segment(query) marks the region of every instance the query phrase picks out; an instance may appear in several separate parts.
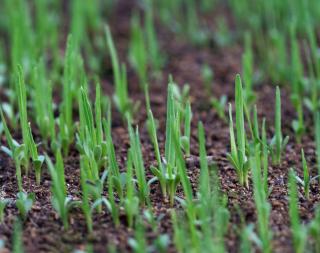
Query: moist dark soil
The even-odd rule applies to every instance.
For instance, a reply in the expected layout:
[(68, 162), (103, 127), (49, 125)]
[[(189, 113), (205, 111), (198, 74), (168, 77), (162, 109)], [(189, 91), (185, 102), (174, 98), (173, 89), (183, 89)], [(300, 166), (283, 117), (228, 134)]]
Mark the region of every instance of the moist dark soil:
[[(161, 150), (163, 153), (165, 138), (166, 98), (168, 74), (172, 74), (176, 83), (181, 84), (189, 83), (193, 115), (191, 149), (192, 158), (188, 160), (188, 171), (193, 187), (196, 188), (199, 174), (197, 134), (197, 124), (200, 119), (204, 123), (206, 135), (206, 144), (208, 155), (212, 156), (217, 165), (222, 190), (228, 199), (228, 207), (231, 213), (229, 228), (225, 241), (228, 252), (238, 252), (240, 242), (239, 233), (243, 218), (247, 224), (257, 221), (251, 181), (249, 190), (239, 185), (235, 171), (227, 160), (226, 155), (230, 148), (228, 124), (219, 118), (217, 112), (210, 106), (209, 97), (204, 90), (201, 75), (201, 65), (207, 63), (214, 71), (214, 80), (212, 94), (216, 97), (227, 94), (229, 102), (233, 102), (235, 74), (241, 71), (241, 60), (242, 48), (236, 44), (226, 48), (192, 46), (187, 39), (178, 37), (161, 25), (156, 25), (161, 47), (167, 60), (162, 79), (150, 78), (150, 94), (152, 110), (159, 123), (158, 136)], [(23, 186), (26, 191), (35, 193), (36, 199), (27, 219), (23, 224), (23, 241), (25, 252), (70, 252), (76, 249), (85, 249), (87, 244), (92, 244), (95, 252), (106, 252), (111, 245), (116, 246), (118, 252), (129, 252), (128, 239), (133, 236), (133, 231), (127, 227), (125, 216), (121, 217), (120, 225), (115, 227), (110, 214), (106, 212), (94, 215), (94, 229), (92, 235), (88, 235), (84, 218), (81, 210), (74, 208), (70, 216), (70, 228), (66, 232), (51, 204), (50, 176), (44, 167), (41, 186), (36, 186), (33, 172), (23, 178)], [(270, 222), (273, 233), (273, 252), (293, 252), (288, 214), (287, 185), (288, 172), (291, 167), (296, 167), (300, 176), (302, 176), (300, 151), (303, 146), (311, 170), (315, 173), (315, 150), (312, 127), (307, 128), (307, 132), (299, 145), (295, 142), (291, 124), (296, 115), (289, 98), (289, 92), (282, 88), (282, 98), (283, 132), (291, 138), (285, 152), (280, 166), (269, 166), (269, 186), (272, 190), (269, 197), (272, 208)], [(153, 149), (145, 125), (146, 116), (143, 93), (139, 88), (139, 81), (133, 70), (128, 68), (129, 92), (132, 99), (141, 101), (141, 107), (135, 118), (135, 124), (139, 124), (143, 154), (147, 177), (151, 179), (150, 165), (155, 163)], [(134, 7), (131, 1), (119, 1), (109, 21), (120, 57), (124, 62), (126, 59), (130, 30), (130, 13)], [(273, 128), (275, 87), (270, 83), (265, 82), (256, 86), (259, 119), (266, 117), (268, 128), (268, 137), (272, 138)], [(15, 199), (17, 191), (14, 164), (4, 153), (0, 153), (0, 197)], [(124, 170), (129, 141), (127, 129), (118, 112), (114, 108), (113, 113), (112, 133), (118, 160), (122, 170)], [(157, 217), (162, 217), (159, 222), (159, 233), (173, 234), (170, 218), (170, 205), (162, 198), (159, 185), (154, 183), (151, 187), (151, 198), (152, 208)], [(73, 146), (69, 156), (64, 159), (68, 194), (75, 200), (80, 199), (79, 168), (79, 154)], [(306, 222), (311, 220), (320, 197), (318, 183), (311, 187), (310, 200), (305, 199), (300, 188), (299, 201), (301, 218)], [(18, 212), (14, 204), (9, 204), (5, 211), (4, 223), (0, 225), (0, 239), (4, 240), (10, 253), (13, 224)], [(110, 62), (106, 58), (102, 79), (104, 95), (112, 96), (113, 86), (112, 72)], [(145, 235), (150, 242), (156, 237), (155, 233), (149, 228)], [(230, 17), (227, 9), (215, 10), (226, 17)], [(214, 27), (214, 21), (209, 20), (216, 15), (208, 15), (208, 23)], [(311, 116), (306, 112), (306, 122), (311, 126)], [(170, 245), (170, 252), (176, 252), (174, 246)], [(233, 19), (228, 18), (231, 28)], [(177, 194), (183, 196), (180, 189)], [(181, 208), (176, 204), (175, 209)], [(254, 68), (259, 69), (258, 65)]]

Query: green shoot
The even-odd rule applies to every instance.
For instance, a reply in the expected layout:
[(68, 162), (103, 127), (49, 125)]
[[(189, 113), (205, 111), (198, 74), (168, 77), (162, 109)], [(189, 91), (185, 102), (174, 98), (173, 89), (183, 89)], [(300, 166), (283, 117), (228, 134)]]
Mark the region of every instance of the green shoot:
[(253, 103), (255, 99), (255, 95), (252, 87), (253, 85), (253, 79), (252, 81), (253, 73), (253, 55), (252, 48), (251, 35), (250, 33), (246, 33), (245, 38), (245, 51), (242, 57), (243, 74), (243, 78), (245, 86), (244, 98), (248, 107)]
[(259, 129), (258, 118), (257, 106), (255, 105), (254, 104), (253, 113), (253, 123), (252, 127), (253, 135), (253, 139), (256, 141), (254, 142), (258, 142), (260, 139)]
[(30, 211), (35, 200), (35, 196), (33, 193), (29, 194), (28, 194), (24, 192), (20, 192), (17, 194), (16, 207), (18, 208), (20, 215), (23, 220), (26, 220), (29, 212)]
[(140, 220), (138, 220), (135, 229), (135, 238), (129, 238), (128, 242), (130, 246), (133, 250), (133, 252), (138, 253), (144, 253), (148, 252), (147, 247), (146, 237), (145, 233), (145, 229), (142, 221)]
[(69, 150), (69, 146), (72, 142), (74, 137), (73, 110), (73, 101), (77, 94), (76, 83), (77, 85), (76, 75), (78, 75), (78, 66), (74, 63), (78, 62), (77, 48), (75, 39), (70, 35), (68, 37), (65, 56), (64, 63), (63, 90), (62, 88), (62, 103), (60, 107), (59, 127), (60, 129), (60, 144), (64, 155), (68, 155), (67, 154)]
[(207, 156), (205, 144), (205, 133), (204, 128), (202, 122), (198, 122), (198, 136), (199, 146), (200, 166), (201, 170), (200, 179), (201, 184), (200, 185), (200, 192), (201, 196), (205, 198), (210, 191), (209, 173), (208, 166)]
[(205, 89), (208, 95), (211, 97), (212, 91), (212, 87), (214, 76), (213, 70), (212, 70), (208, 64), (204, 64), (201, 68), (201, 73)]
[(8, 147), (2, 146), (1, 145), (1, 150), (11, 157), (13, 160), (15, 164), (16, 170), (16, 175), (18, 186), (19, 191), (22, 191), (22, 181), (21, 166), (23, 163), (25, 167), (27, 163), (28, 165), (28, 158), (26, 157), (24, 152), (25, 146), (24, 144), (21, 145), (13, 139), (11, 134), (8, 128), (2, 109), (0, 108), (1, 119), (5, 134), (8, 145)]
[(9, 199), (7, 199), (1, 198), (0, 201), (0, 225), (4, 220), (4, 212), (6, 207), (9, 203), (10, 202)]
[(292, 123), (292, 127), (295, 133), (296, 138), (298, 143), (302, 142), (301, 141), (301, 138), (305, 131), (304, 121), (303, 104), (303, 94), (301, 94), (301, 90), (303, 89), (299, 86), (301, 86), (302, 78), (301, 62), (299, 65), (300, 60), (299, 49), (295, 47), (298, 47), (296, 40), (295, 42), (292, 42), (292, 50), (296, 50), (295, 51), (291, 53), (293, 54), (292, 58), (293, 70), (292, 82), (293, 90), (291, 95), (291, 99), (292, 103), (295, 108), (297, 115), (297, 119), (293, 120)]
[[(175, 151), (173, 145), (173, 137), (175, 132), (179, 131), (180, 124), (177, 109), (178, 111), (174, 98), (174, 87), (171, 81), (168, 88), (167, 105), (166, 134), (165, 149), (165, 159), (162, 163), (160, 153), (157, 141), (156, 128), (155, 124), (151, 110), (149, 110), (149, 125), (148, 127), (154, 147), (158, 164), (158, 169), (152, 166), (151, 169), (152, 172), (160, 182), (162, 193), (165, 199), (169, 194), (169, 202), (172, 207), (174, 203), (174, 199), (177, 188), (180, 181), (180, 177), (177, 170), (176, 161)], [(181, 146), (181, 139), (179, 136), (180, 144)], [(186, 121), (189, 123), (189, 120)]]
[(185, 251), (186, 243), (184, 243), (185, 233), (185, 232), (180, 226), (178, 221), (180, 220), (178, 216), (176, 211), (173, 209), (171, 212), (171, 218), (173, 225), (173, 229), (174, 233), (173, 236), (173, 240), (174, 244), (177, 249), (178, 252), (183, 252)]
[(132, 103), (128, 95), (127, 80), (126, 73), (126, 69), (125, 65), (121, 65), (121, 68), (120, 66), (115, 46), (112, 37), (109, 26), (105, 27), (106, 38), (110, 54), (112, 64), (114, 79), (115, 90), (115, 94), (113, 98), (116, 106), (124, 118), (131, 116), (134, 111), (132, 109)]
[(238, 175), (239, 181), (241, 185), (245, 185), (248, 189), (249, 185), (248, 178), (249, 165), (248, 160), (245, 153), (246, 151), (246, 136), (244, 124), (244, 100), (242, 92), (242, 87), (240, 75), (237, 75), (235, 83), (236, 93), (235, 97), (236, 115), (236, 139), (235, 136), (232, 115), (232, 107), (229, 103), (229, 117), (230, 123), (229, 127), (230, 137), (231, 153), (227, 154), (228, 159), (235, 169)]
[(147, 184), (145, 174), (145, 170), (142, 153), (140, 139), (138, 129), (137, 127), (135, 132), (130, 123), (131, 122), (128, 122), (128, 126), (129, 132), (131, 152), (132, 156), (133, 166), (135, 170), (135, 174), (137, 178), (138, 183), (139, 197), (141, 203), (145, 203), (149, 201), (149, 188)]
[[(38, 155), (37, 146), (35, 143), (32, 135), (30, 123), (28, 123), (27, 110), (26, 90), (23, 73), (22, 67), (18, 65), (18, 77), (16, 89), (17, 89), (18, 97), (19, 112), (20, 122), (22, 130), (22, 134), (24, 145), (25, 143), (24, 150), (24, 155), (26, 156), (25, 160), (31, 159), (34, 167), (36, 177), (36, 181), (39, 186), (41, 178), (41, 168), (44, 160), (44, 156)], [(25, 166), (27, 166), (25, 169), (28, 171), (28, 165), (26, 162)]]
[(318, 175), (314, 177), (311, 177), (303, 149), (301, 149), (301, 156), (303, 175), (303, 179), (302, 179), (297, 175), (295, 175), (297, 182), (303, 186), (305, 198), (309, 200), (310, 196), (310, 184), (320, 176)]
[[(108, 191), (109, 199), (108, 203), (110, 203), (110, 206), (106, 205), (108, 208), (110, 212), (113, 219), (113, 221), (116, 227), (119, 226), (120, 223), (119, 218), (119, 209), (115, 201), (114, 194), (114, 189), (113, 182), (114, 182), (110, 176), (108, 179)], [(103, 202), (107, 204), (107, 201), (106, 200)]]
[(289, 214), (291, 226), (291, 231), (293, 239), (293, 244), (295, 252), (300, 253), (304, 252), (306, 243), (307, 235), (307, 231), (305, 226), (300, 223), (299, 211), (298, 206), (298, 193), (296, 181), (296, 177), (295, 172), (291, 169), (289, 173)]
[(60, 151), (58, 151), (56, 155), (56, 163), (54, 166), (51, 160), (47, 155), (46, 157), (46, 161), (52, 180), (52, 202), (53, 206), (62, 220), (64, 228), (64, 229), (68, 229), (68, 214), (72, 203), (70, 198), (67, 195), (65, 178), (63, 160)]
[(158, 143), (157, 132), (156, 125), (154, 119), (153, 114), (151, 110), (149, 110), (148, 113), (148, 126), (147, 124), (148, 129), (154, 149), (155, 154), (158, 165), (158, 169), (153, 166), (150, 167), (150, 169), (155, 176), (156, 176), (159, 181), (161, 188), (162, 193), (165, 199), (167, 196), (167, 187), (165, 165), (163, 165), (160, 154), (160, 151)]
[(89, 187), (86, 181), (87, 177), (86, 175), (86, 171), (85, 167), (84, 160), (83, 158), (80, 158), (80, 180), (82, 192), (82, 196), (81, 207), (82, 211), (84, 214), (86, 222), (88, 232), (91, 233), (93, 228), (93, 223), (91, 215), (90, 205), (89, 198)]
[(130, 50), (129, 55), (130, 61), (132, 65), (138, 74), (140, 82), (140, 86), (143, 91), (145, 89), (145, 85), (147, 82), (147, 56), (144, 41), (144, 36), (143, 31), (141, 27), (140, 20), (140, 16), (136, 13), (134, 13), (131, 22), (131, 33)]
[(47, 80), (45, 71), (45, 64), (42, 58), (37, 65), (33, 68), (32, 75), (32, 82), (34, 89), (33, 103), (35, 114), (35, 119), (40, 131), (41, 135), (47, 142), (50, 140), (54, 142), (56, 137), (54, 115), (53, 109), (52, 94), (52, 84)]
[(100, 87), (101, 86), (97, 85), (96, 90), (95, 113), (95, 120), (93, 114), (90, 102), (87, 95), (87, 92), (81, 87), (80, 91), (79, 100), (79, 110), (80, 118), (79, 135), (76, 135), (77, 142), (77, 146), (82, 155), (83, 154), (89, 157), (93, 157), (95, 166), (92, 166), (98, 170), (94, 173), (97, 177), (100, 168), (106, 165), (107, 158), (106, 155), (107, 150), (106, 143), (103, 138), (102, 122), (101, 117), (101, 94)]
[(181, 138), (181, 145), (187, 156), (190, 156), (190, 142), (191, 126), (192, 114), (190, 102), (188, 101), (186, 105), (184, 116), (185, 117), (184, 130), (184, 134)]
[(254, 193), (254, 197), (257, 210), (258, 222), (258, 230), (261, 242), (261, 248), (263, 252), (271, 252), (271, 243), (272, 235), (270, 231), (269, 225), (270, 209), (270, 205), (267, 201), (267, 196), (264, 189), (263, 185), (263, 181), (261, 173), (261, 163), (260, 146), (258, 143), (255, 147), (254, 157), (251, 160), (251, 165), (253, 177)]
[(120, 174), (119, 166), (116, 157), (115, 148), (112, 140), (111, 129), (111, 106), (109, 102), (108, 105), (107, 121), (104, 120), (103, 123), (106, 135), (107, 148), (108, 166), (108, 170), (110, 171), (110, 175), (108, 176), (112, 177), (114, 182), (116, 186), (117, 193), (121, 201), (122, 201), (123, 195), (123, 184), (124, 180), (122, 180), (122, 174)]
[[(18, 66), (17, 78), (16, 87), (18, 97), (19, 113), (20, 122), (22, 130), (22, 134), (24, 146), (24, 151), (26, 158), (27, 162), (29, 160), (30, 150), (29, 151), (30, 146), (29, 135), (29, 128), (27, 116), (26, 92), (24, 80), (23, 71), (21, 66)], [(27, 167), (25, 168), (28, 173), (28, 169), (29, 164), (26, 164)]]
[(227, 99), (228, 98), (224, 95), (223, 95), (219, 98), (221, 99), (218, 99), (214, 97), (212, 97), (210, 101), (212, 106), (216, 111), (220, 119), (221, 119), (226, 122), (227, 120), (225, 111)]
[[(193, 193), (191, 185), (191, 183), (187, 174), (187, 170), (185, 162), (181, 148), (179, 144), (178, 134), (176, 130), (173, 134), (173, 145), (176, 156), (176, 158), (177, 170), (180, 177), (181, 182), (184, 192), (185, 199), (184, 200), (180, 200), (186, 208), (187, 213), (190, 223), (193, 223), (195, 218), (195, 209), (193, 201)], [(195, 235), (193, 229), (191, 229), (192, 233), (193, 240), (195, 240)]]
[(145, 13), (145, 26), (146, 40), (148, 48), (149, 60), (153, 69), (155, 72), (157, 75), (163, 65), (165, 60), (164, 55), (160, 50), (154, 23), (154, 15), (153, 11), (154, 7), (154, 4), (152, 0), (147, 0), (146, 8)]
[(278, 166), (281, 162), (281, 155), (283, 151), (284, 151), (289, 140), (289, 138), (287, 135), (283, 140), (283, 137), (281, 127), (281, 99), (280, 90), (278, 86), (277, 85), (276, 92), (275, 113), (275, 134), (270, 144), (270, 151), (273, 163)]
[(16, 218), (15, 222), (14, 223), (13, 233), (12, 242), (12, 252), (15, 253), (22, 253), (24, 252), (23, 245), (23, 238), (22, 225), (20, 219)]
[(262, 143), (262, 158), (263, 176), (263, 187), (266, 195), (267, 197), (269, 193), (268, 180), (268, 168), (269, 164), (268, 160), (269, 156), (267, 139), (265, 118), (264, 117), (262, 124), (262, 135), (261, 139)]
[(309, 169), (307, 165), (307, 163), (305, 157), (304, 151), (302, 148), (301, 152), (302, 162), (303, 173), (304, 183), (304, 192), (307, 199), (309, 199), (310, 177)]
[(313, 239), (315, 243), (314, 250), (315, 252), (319, 252), (320, 248), (320, 242), (318, 239), (320, 235), (320, 208), (318, 205), (315, 211), (315, 215), (314, 219), (310, 222), (309, 229), (309, 233), (310, 235)]
[(131, 229), (132, 225), (133, 227), (134, 217), (138, 214), (139, 210), (139, 199), (135, 194), (135, 188), (133, 178), (133, 173), (131, 156), (132, 152), (130, 149), (127, 162), (126, 187), (126, 197), (124, 201), (124, 207), (127, 217), (128, 225)]
[[(252, 252), (252, 245), (251, 238), (254, 237), (256, 238), (256, 235), (254, 231), (254, 224), (251, 223), (243, 228), (242, 227), (241, 234), (241, 241), (240, 250), (239, 252), (243, 253)], [(256, 241), (258, 241), (257, 238)]]

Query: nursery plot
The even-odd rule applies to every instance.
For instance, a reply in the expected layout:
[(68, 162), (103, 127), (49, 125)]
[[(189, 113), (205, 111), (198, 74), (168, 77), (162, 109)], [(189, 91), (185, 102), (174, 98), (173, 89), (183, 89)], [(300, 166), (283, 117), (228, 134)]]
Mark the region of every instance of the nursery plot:
[(239, 1), (201, 0), (161, 1), (143, 0), (45, 1), (5, 0), (0, 5), (0, 92), (1, 96), (0, 209), (0, 252), (320, 252), (320, 211), (319, 204), (320, 142), (319, 82), (320, 78), (319, 41), (320, 2), (316, 0), (300, 1)]

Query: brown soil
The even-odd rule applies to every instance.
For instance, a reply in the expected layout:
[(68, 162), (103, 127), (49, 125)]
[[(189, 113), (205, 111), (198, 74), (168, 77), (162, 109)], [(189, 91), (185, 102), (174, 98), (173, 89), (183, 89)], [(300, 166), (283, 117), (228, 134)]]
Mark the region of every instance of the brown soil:
[[(197, 134), (197, 123), (200, 119), (204, 124), (206, 132), (206, 142), (208, 155), (213, 156), (218, 166), (222, 190), (228, 197), (228, 205), (231, 215), (228, 235), (225, 240), (228, 252), (237, 252), (239, 244), (239, 236), (237, 228), (240, 223), (240, 213), (236, 210), (240, 207), (246, 223), (255, 222), (256, 217), (252, 189), (245, 189), (239, 185), (235, 171), (230, 165), (226, 158), (226, 154), (229, 150), (229, 138), (228, 125), (220, 119), (215, 111), (210, 107), (208, 97), (204, 94), (203, 83), (201, 77), (201, 67), (203, 63), (207, 63), (213, 68), (215, 78), (213, 86), (213, 94), (217, 97), (225, 93), (232, 102), (234, 91), (234, 80), (235, 74), (241, 71), (240, 63), (242, 50), (237, 44), (229, 48), (218, 49), (214, 47), (208, 48), (200, 48), (191, 45), (184, 40), (175, 36), (163, 27), (158, 26), (160, 44), (167, 57), (167, 63), (163, 71), (163, 80), (150, 80), (151, 105), (155, 117), (159, 120), (160, 126), (158, 134), (161, 150), (163, 151), (165, 138), (164, 134), (165, 122), (167, 75), (172, 74), (176, 83), (182, 85), (187, 82), (191, 88), (191, 97), (193, 113), (191, 150), (194, 156), (198, 155)], [(26, 252), (70, 252), (76, 249), (84, 249), (88, 243), (94, 245), (94, 252), (105, 252), (110, 245), (115, 245), (120, 252), (126, 252), (130, 250), (127, 241), (133, 235), (133, 231), (126, 226), (125, 218), (121, 219), (120, 227), (116, 229), (109, 214), (103, 213), (94, 215), (94, 233), (88, 237), (84, 218), (80, 210), (73, 209), (70, 219), (70, 227), (69, 231), (64, 231), (61, 223), (52, 207), (50, 199), (50, 176), (44, 168), (41, 185), (36, 187), (33, 173), (23, 179), (25, 191), (36, 193), (36, 201), (27, 219), (23, 225), (23, 244)], [(291, 139), (285, 153), (281, 167), (269, 166), (269, 185), (272, 189), (269, 199), (272, 206), (270, 221), (273, 233), (273, 246), (274, 252), (292, 252), (292, 247), (288, 215), (287, 186), (287, 177), (289, 168), (293, 166), (297, 167), (300, 175), (302, 175), (300, 167), (300, 148), (304, 148), (311, 169), (315, 170), (315, 149), (313, 141), (312, 127), (308, 128), (308, 132), (304, 137), (301, 145), (295, 144), (292, 130), (290, 126), (295, 114), (290, 102), (288, 92), (282, 88), (283, 129), (284, 133), (290, 135)], [(152, 177), (149, 167), (155, 160), (152, 147), (144, 123), (146, 116), (143, 95), (138, 88), (138, 79), (129, 68), (129, 76), (130, 96), (135, 100), (141, 100), (142, 104), (141, 111), (136, 118), (136, 122), (140, 127), (142, 145), (147, 177)], [(131, 1), (121, 1), (110, 21), (113, 34), (121, 59), (126, 60), (129, 30), (129, 13), (132, 7)], [(257, 87), (259, 118), (266, 117), (268, 124), (268, 132), (270, 138), (273, 132), (274, 102), (274, 87), (266, 83)], [(13, 163), (5, 154), (0, 153), (0, 193), (2, 197), (15, 199), (17, 188)], [(78, 200), (80, 196), (79, 176), (79, 153), (73, 148), (69, 157), (65, 158), (65, 170), (69, 195)], [(114, 110), (112, 131), (118, 159), (123, 170), (129, 141), (126, 127), (121, 121), (120, 114)], [(152, 206), (157, 216), (164, 215), (159, 224), (159, 232), (172, 234), (172, 230), (169, 212), (169, 204), (163, 202), (158, 184), (153, 184), (151, 191)], [(302, 219), (307, 222), (312, 218), (315, 206), (320, 197), (318, 186), (312, 186), (309, 200), (305, 200), (300, 193), (300, 209)], [(17, 211), (14, 204), (10, 204), (5, 210), (5, 222), (0, 225), (0, 239), (5, 240), (10, 248), (13, 224)], [(104, 93), (110, 96), (113, 89), (110, 62), (106, 60), (106, 70), (102, 81)], [(198, 179), (199, 171), (199, 165), (195, 163), (188, 167), (188, 172), (194, 188)], [(148, 240), (152, 240), (156, 236), (150, 230), (147, 234)], [(176, 252), (172, 245), (169, 251)]]

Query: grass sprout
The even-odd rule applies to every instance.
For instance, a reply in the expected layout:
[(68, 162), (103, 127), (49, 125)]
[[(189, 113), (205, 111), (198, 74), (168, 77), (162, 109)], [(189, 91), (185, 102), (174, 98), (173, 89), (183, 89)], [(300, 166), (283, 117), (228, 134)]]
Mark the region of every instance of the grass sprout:
[(293, 239), (293, 244), (295, 252), (301, 253), (304, 252), (307, 238), (307, 230), (306, 228), (300, 221), (298, 205), (298, 193), (296, 181), (296, 177), (295, 173), (292, 168), (289, 173), (289, 214), (291, 226), (291, 231)]
[(239, 180), (240, 184), (249, 187), (248, 177), (249, 167), (249, 163), (246, 154), (246, 136), (244, 124), (244, 103), (243, 92), (240, 75), (237, 74), (235, 84), (236, 93), (235, 97), (236, 103), (235, 101), (236, 111), (236, 138), (235, 134), (232, 116), (232, 107), (229, 103), (229, 127), (230, 137), (231, 153), (227, 154), (228, 159), (232, 165), (236, 170)]
[(1, 198), (0, 201), (0, 225), (4, 220), (4, 212), (6, 207), (10, 202), (10, 200), (9, 199)]
[(28, 194), (24, 192), (20, 192), (17, 194), (16, 205), (16, 206), (22, 219), (25, 220), (27, 219), (28, 214), (32, 207), (35, 200), (35, 194), (32, 193)]
[(265, 190), (263, 186), (263, 177), (261, 171), (261, 160), (260, 147), (258, 143), (255, 147), (254, 156), (250, 161), (252, 170), (253, 177), (254, 193), (254, 197), (257, 210), (258, 220), (258, 231), (261, 245), (260, 246), (263, 252), (272, 252), (271, 243), (272, 235), (269, 228), (269, 220), (271, 208), (269, 203), (267, 201), (267, 196)]
[(277, 85), (276, 92), (275, 113), (275, 132), (274, 136), (271, 141), (270, 146), (270, 151), (273, 163), (278, 166), (281, 162), (281, 155), (283, 151), (284, 151), (289, 140), (289, 135), (284, 138), (283, 138), (281, 126), (281, 100), (280, 89)]
[(71, 198), (67, 196), (67, 192), (65, 178), (64, 168), (62, 156), (60, 151), (58, 151), (56, 155), (56, 164), (54, 165), (51, 160), (47, 155), (46, 157), (46, 161), (52, 180), (52, 202), (53, 206), (59, 215), (63, 223), (64, 229), (68, 229), (68, 216), (72, 203)]
[(105, 32), (108, 46), (110, 54), (113, 71), (114, 79), (115, 90), (115, 94), (113, 98), (116, 106), (117, 108), (123, 116), (125, 118), (127, 117), (131, 117), (133, 113), (135, 110), (135, 108), (132, 108), (132, 102), (129, 98), (128, 93), (127, 81), (126, 72), (126, 68), (124, 64), (120, 65), (117, 54), (114, 44), (109, 26), (105, 26)]

